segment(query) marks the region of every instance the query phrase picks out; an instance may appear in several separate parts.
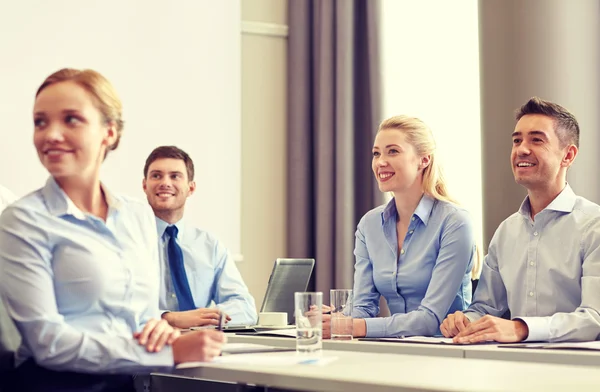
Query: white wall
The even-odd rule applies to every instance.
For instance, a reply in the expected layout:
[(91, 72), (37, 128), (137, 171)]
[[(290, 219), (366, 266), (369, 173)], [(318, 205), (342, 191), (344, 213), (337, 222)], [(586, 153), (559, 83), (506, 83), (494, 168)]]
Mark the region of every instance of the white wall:
[(118, 150), (109, 154), (103, 169), (103, 179), (114, 191), (144, 198), (141, 188), (143, 163), (153, 147), (163, 144), (174, 144), (186, 150), (195, 161), (198, 189), (187, 205), (186, 218), (211, 231), (235, 253), (241, 250), (240, 209), (241, 201), (241, 66), (240, 1), (182, 0), (171, 2), (158, 1), (79, 0), (25, 0), (17, 2), (3, 2), (0, 6), (0, 119), (3, 135), (0, 151), (3, 161), (0, 167), (0, 182), (21, 196), (43, 185), (48, 173), (39, 163), (32, 144), (32, 105), (36, 89), (46, 76), (62, 67), (92, 68), (101, 72), (113, 82), (124, 103), (125, 130)]
[(478, 11), (477, 0), (469, 0), (448, 2), (443, 0), (382, 0), (382, 64), (384, 95), (384, 118), (403, 113), (419, 117), (432, 128), (451, 194), (471, 212), (480, 239), (482, 234), (482, 194), (479, 75)]
[(245, 260), (237, 265), (259, 308), (262, 302), (274, 260), (278, 257), (286, 257), (286, 190), (287, 80), (287, 0), (242, 0), (242, 7), (242, 196), (242, 249)]

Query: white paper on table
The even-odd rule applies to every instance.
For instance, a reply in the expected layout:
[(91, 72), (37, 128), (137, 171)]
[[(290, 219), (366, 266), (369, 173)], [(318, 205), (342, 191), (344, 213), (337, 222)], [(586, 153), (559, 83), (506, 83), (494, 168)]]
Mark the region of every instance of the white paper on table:
[(412, 337), (388, 338), (380, 338), (376, 340), (380, 341), (384, 341), (397, 342), (401, 341), (406, 342), (422, 343), (445, 344), (458, 344), (454, 343), (452, 338), (433, 337), (417, 336), (410, 336)]
[(214, 360), (215, 363), (231, 364), (252, 364), (270, 366), (312, 365), (320, 366), (328, 364), (338, 359), (337, 357), (329, 356), (314, 356), (299, 355), (295, 353), (293, 353), (286, 355), (277, 355), (251, 354), (243, 354), (232, 356), (225, 356), (219, 357)]
[(504, 345), (500, 347), (515, 348), (529, 348), (552, 349), (579, 349), (596, 350), (600, 350), (600, 341), (588, 341), (586, 342), (569, 342), (547, 343), (528, 343), (516, 344)]
[(268, 330), (257, 332), (256, 331), (255, 335), (268, 335), (277, 336), (290, 337), (294, 337), (294, 339), (297, 335), (297, 333), (296, 328), (292, 328), (290, 329), (286, 329)]
[(267, 350), (272, 348), (274, 349), (277, 347), (265, 345), (252, 343), (227, 343), (222, 346), (222, 353), (228, 353), (233, 354), (241, 352), (246, 352), (263, 350)]
[[(328, 356), (311, 357), (304, 355), (299, 355), (295, 354), (281, 355), (249, 354), (241, 354), (216, 357), (212, 363), (221, 364), (245, 364), (271, 366), (288, 366), (297, 365), (320, 366), (326, 365), (338, 359), (338, 357)], [(207, 364), (200, 362), (187, 362), (177, 366), (178, 369), (199, 367), (198, 366)]]

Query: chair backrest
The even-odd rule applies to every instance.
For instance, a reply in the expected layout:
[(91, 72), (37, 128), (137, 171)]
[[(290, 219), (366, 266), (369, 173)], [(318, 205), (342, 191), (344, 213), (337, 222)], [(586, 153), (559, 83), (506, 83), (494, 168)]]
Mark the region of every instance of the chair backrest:
[(471, 280), (472, 286), (472, 298), (474, 298), (474, 295), (479, 282), (479, 279), (473, 279)]

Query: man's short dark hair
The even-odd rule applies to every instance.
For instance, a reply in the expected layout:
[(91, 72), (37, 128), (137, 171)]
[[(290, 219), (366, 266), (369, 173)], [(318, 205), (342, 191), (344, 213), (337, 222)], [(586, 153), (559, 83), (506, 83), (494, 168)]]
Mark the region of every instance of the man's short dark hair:
[(579, 140), (580, 130), (579, 125), (574, 115), (565, 108), (555, 103), (541, 99), (538, 97), (533, 97), (516, 111), (516, 121), (520, 120), (523, 116), (527, 115), (538, 114), (547, 116), (553, 119), (555, 124), (555, 131), (562, 145), (564, 146), (572, 144), (579, 148)]
[(193, 181), (194, 177), (194, 165), (192, 160), (186, 152), (175, 146), (161, 146), (154, 149), (150, 154), (146, 160), (143, 172), (146, 179), (149, 167), (155, 160), (167, 158), (183, 160), (186, 166), (188, 181)]

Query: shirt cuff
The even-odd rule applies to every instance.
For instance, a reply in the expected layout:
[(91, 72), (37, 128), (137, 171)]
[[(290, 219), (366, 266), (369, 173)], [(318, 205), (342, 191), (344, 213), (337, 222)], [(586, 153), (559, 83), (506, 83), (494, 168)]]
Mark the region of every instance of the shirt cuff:
[(387, 337), (387, 319), (379, 317), (377, 318), (365, 318), (366, 326), (366, 337), (368, 338)]
[[(143, 357), (141, 359), (141, 363), (146, 369), (147, 373), (156, 372), (169, 372), (173, 370), (174, 366), (174, 361), (172, 347), (171, 345), (165, 345), (160, 352), (156, 353), (152, 353), (144, 352)], [(144, 350), (146, 349), (142, 346), (141, 346)]]
[(352, 317), (355, 318), (361, 318), (368, 319), (373, 318), (369, 313), (362, 308), (353, 307), (352, 312)]
[(550, 331), (549, 318), (543, 317), (519, 317), (512, 320), (520, 320), (524, 322), (527, 326), (529, 331), (527, 338), (523, 341), (527, 342), (536, 341), (550, 341)]
[(472, 322), (476, 321), (482, 317), (483, 316), (479, 314), (471, 311), (472, 312), (465, 312), (463, 313), (467, 319), (471, 322)]

